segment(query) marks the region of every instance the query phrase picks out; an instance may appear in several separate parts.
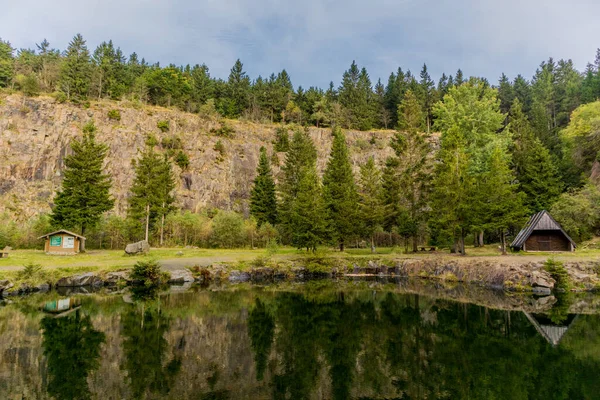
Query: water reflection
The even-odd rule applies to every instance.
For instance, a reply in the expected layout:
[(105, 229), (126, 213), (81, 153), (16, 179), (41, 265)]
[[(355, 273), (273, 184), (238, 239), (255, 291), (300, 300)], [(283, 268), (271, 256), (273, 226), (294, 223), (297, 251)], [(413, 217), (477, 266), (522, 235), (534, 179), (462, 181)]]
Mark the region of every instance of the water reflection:
[(551, 399), (594, 399), (600, 391), (600, 316), (569, 314), (570, 297), (556, 299), (557, 312), (543, 313), (499, 310), (412, 294), (401, 294), (365, 287), (349, 289), (331, 283), (261, 287), (242, 285), (231, 288), (211, 288), (181, 293), (122, 296), (84, 296), (77, 298), (78, 309), (63, 317), (45, 316), (38, 309), (16, 304), (0, 308), (0, 399), (22, 395), (26, 398), (85, 399), (89, 398), (116, 399)]

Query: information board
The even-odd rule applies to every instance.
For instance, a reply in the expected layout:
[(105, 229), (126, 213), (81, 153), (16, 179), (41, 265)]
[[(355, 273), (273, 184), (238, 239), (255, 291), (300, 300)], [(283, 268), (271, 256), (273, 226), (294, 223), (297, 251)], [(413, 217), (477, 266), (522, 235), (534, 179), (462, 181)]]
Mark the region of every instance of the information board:
[(74, 249), (74, 242), (75, 238), (73, 237), (65, 237), (63, 248), (68, 249)]
[(50, 239), (50, 246), (53, 247), (60, 247), (62, 243), (62, 236), (51, 236)]

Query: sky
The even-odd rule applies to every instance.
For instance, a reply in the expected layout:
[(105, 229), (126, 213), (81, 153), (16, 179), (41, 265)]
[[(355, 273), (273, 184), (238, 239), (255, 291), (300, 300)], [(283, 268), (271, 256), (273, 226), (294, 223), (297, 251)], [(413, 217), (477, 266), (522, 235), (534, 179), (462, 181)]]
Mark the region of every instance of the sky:
[(579, 70), (583, 70), (588, 62), (594, 61), (596, 50), (600, 45), (600, 25), (597, 21), (600, 10), (600, 2), (593, 0), (303, 0), (290, 1), (268, 0), (19, 0), (2, 9), (0, 16), (0, 38), (10, 41), (14, 48), (32, 48), (46, 38), (54, 48), (65, 49), (74, 34), (82, 33), (91, 51), (101, 42), (110, 39), (128, 55), (134, 51), (149, 62), (184, 64), (207, 64), (213, 77), (226, 78), (236, 59), (240, 58), (252, 79), (287, 69), (294, 85), (327, 87), (331, 80), (337, 85), (354, 59), (360, 67), (366, 67), (374, 85), (378, 78), (385, 84), (390, 73), (400, 67), (418, 74), (424, 62), (436, 81), (442, 73), (453, 74), (460, 67), (466, 75), (484, 76), (494, 84), (503, 72), (512, 78), (520, 73), (529, 79), (540, 63), (550, 57), (572, 59)]

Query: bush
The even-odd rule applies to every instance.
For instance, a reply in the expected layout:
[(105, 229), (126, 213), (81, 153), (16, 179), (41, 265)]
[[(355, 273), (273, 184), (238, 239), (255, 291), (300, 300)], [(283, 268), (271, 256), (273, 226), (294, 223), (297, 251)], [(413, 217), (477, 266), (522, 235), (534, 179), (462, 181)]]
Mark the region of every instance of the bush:
[(218, 118), (219, 114), (216, 108), (214, 99), (208, 99), (205, 104), (204, 104), (199, 107), (198, 113), (201, 118), (212, 120)]
[(556, 289), (559, 289), (567, 291), (571, 289), (571, 284), (569, 275), (562, 262), (552, 259), (548, 259), (544, 264), (544, 269), (549, 272), (552, 277), (556, 282)]
[(187, 154), (180, 150), (175, 157), (175, 163), (183, 170), (187, 170), (189, 167), (190, 162)]
[(224, 144), (220, 141), (222, 140), (218, 140), (215, 144), (213, 148), (213, 150), (214, 150), (219, 153), (219, 156), (217, 157), (217, 161), (222, 161), (226, 153)]
[(164, 149), (171, 150), (182, 149), (183, 147), (182, 141), (180, 137), (178, 136), (172, 136), (170, 137), (164, 137), (161, 141), (161, 147)]
[(159, 285), (162, 281), (166, 280), (164, 275), (161, 271), (160, 264), (155, 260), (149, 260), (145, 261), (138, 261), (134, 266), (131, 273), (130, 278), (134, 281), (141, 281), (146, 286), (154, 286)]
[(244, 243), (245, 239), (244, 224), (244, 219), (240, 214), (230, 211), (219, 211), (213, 220), (213, 232), (211, 240), (214, 246), (219, 247), (230, 248), (241, 247)]
[(213, 128), (209, 131), (216, 136), (230, 138), (228, 137), (232, 137), (235, 132), (234, 128), (233, 128), (227, 124), (228, 123), (223, 122), (220, 128), (216, 129), (217, 128)]
[(63, 92), (58, 91), (53, 93), (52, 96), (58, 103), (65, 103), (67, 100), (68, 99), (66, 94)]
[(169, 121), (165, 120), (161, 120), (157, 122), (157, 128), (159, 129), (164, 133), (170, 130), (170, 125)]
[(153, 147), (159, 144), (159, 143), (155, 135), (151, 134), (146, 135), (146, 139), (145, 144), (148, 146)]
[(30, 264), (26, 264), (22, 270), (18, 271), (16, 275), (18, 280), (31, 280), (37, 277), (41, 274), (42, 268), (43, 267), (39, 264), (29, 263)]
[(107, 115), (110, 120), (119, 121), (121, 120), (121, 115), (120, 111), (116, 109), (109, 110)]
[(31, 112), (31, 109), (30, 108), (24, 105), (22, 105), (19, 109), (20, 112), (24, 114), (29, 114), (27, 113)]
[(595, 185), (589, 184), (580, 190), (575, 192), (563, 193), (552, 207), (550, 211), (553, 216), (576, 242), (579, 242), (587, 240), (600, 231), (600, 192)]

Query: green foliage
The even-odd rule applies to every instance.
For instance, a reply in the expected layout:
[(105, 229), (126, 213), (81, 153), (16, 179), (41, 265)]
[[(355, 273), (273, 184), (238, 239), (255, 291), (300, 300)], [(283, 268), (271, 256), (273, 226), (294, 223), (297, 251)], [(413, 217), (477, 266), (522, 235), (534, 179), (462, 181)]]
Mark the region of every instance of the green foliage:
[(26, 96), (33, 97), (40, 95), (40, 85), (35, 75), (30, 74), (25, 76), (20, 80), (19, 85), (21, 89)]
[(108, 149), (107, 145), (95, 142), (96, 127), (91, 119), (83, 128), (83, 136), (79, 139), (75, 139), (71, 144), (73, 153), (65, 158), (64, 178), (62, 184), (62, 188), (58, 191), (54, 200), (54, 206), (52, 210), (51, 219), (54, 226), (61, 228), (76, 228), (84, 236), (87, 227), (92, 227), (98, 223), (102, 214), (112, 209), (115, 201), (110, 197), (111, 177), (103, 172), (104, 162)]
[(161, 146), (163, 149), (170, 150), (174, 150), (183, 149), (183, 144), (181, 138), (178, 136), (166, 136), (161, 139)]
[[(100, 364), (100, 355), (101, 345), (105, 340), (105, 334), (94, 329), (90, 316), (81, 316), (79, 309), (75, 314), (62, 318), (45, 317), (41, 320), (40, 325), (43, 331), (43, 338), (42, 345), (46, 359), (49, 378), (47, 389), (49, 395), (58, 400), (72, 399), (83, 400), (92, 398), (87, 380), (90, 373), (98, 368)], [(66, 375), (65, 371), (70, 371)]]
[(570, 236), (578, 243), (589, 239), (600, 232), (600, 192), (596, 185), (590, 184), (579, 190), (563, 193), (553, 205), (550, 211), (552, 216), (556, 219)]
[(91, 78), (92, 70), (90, 60), (90, 55), (85, 41), (81, 35), (77, 34), (69, 44), (64, 57), (61, 69), (59, 82), (61, 91), (66, 94), (68, 99), (80, 100), (85, 98), (88, 94)]
[(276, 197), (275, 184), (266, 150), (263, 146), (260, 150), (259, 162), (257, 168), (257, 173), (251, 193), (250, 198), (250, 212), (256, 219), (259, 227), (266, 222), (275, 225), (277, 221), (277, 202)]
[(220, 127), (218, 128), (213, 128), (209, 131), (214, 135), (220, 137), (228, 138), (232, 137), (235, 132), (235, 129), (225, 122), (222, 122)]
[(17, 275), (17, 279), (22, 280), (29, 280), (33, 279), (39, 275), (42, 271), (42, 266), (38, 264), (31, 263), (24, 265), (23, 269), (18, 271)]
[(385, 214), (385, 207), (383, 203), (383, 190), (381, 173), (376, 165), (373, 157), (370, 157), (366, 163), (361, 166), (360, 171), (360, 177), (358, 187), (358, 193), (359, 197), (358, 204), (358, 210), (362, 233), (371, 239), (371, 250), (374, 251), (374, 243), (373, 236), (376, 231), (382, 226)]
[(374, 123), (375, 115), (375, 103), (370, 79), (365, 68), (359, 69), (356, 63), (353, 61), (349, 69), (343, 74), (342, 81), (339, 91), (339, 99), (341, 106), (343, 106), (347, 112), (348, 123), (348, 127), (354, 129), (367, 130), (371, 129)]
[(254, 352), (254, 356), (256, 368), (256, 381), (262, 381), (264, 376), (264, 372), (266, 368), (274, 336), (275, 325), (273, 317), (261, 300), (257, 298), (253, 309), (249, 312), (248, 319), (248, 335), (251, 340), (251, 345)]
[(143, 285), (148, 286), (154, 286), (158, 285), (164, 281), (164, 277), (161, 271), (161, 267), (157, 260), (141, 260), (134, 265), (129, 278), (133, 281), (137, 281), (142, 282)]
[(184, 171), (188, 169), (190, 164), (189, 158), (187, 154), (181, 150), (179, 150), (176, 155), (174, 159), (175, 163)]
[(110, 120), (119, 121), (121, 120), (121, 115), (120, 110), (116, 109), (110, 109), (107, 115)]
[(345, 242), (353, 235), (358, 232), (356, 221), (357, 217), (356, 206), (358, 197), (348, 149), (346, 143), (345, 136), (339, 127), (335, 127), (333, 134), (333, 143), (331, 152), (323, 178), (323, 196), (325, 205), (329, 232), (334, 242), (338, 243), (341, 251), (343, 251)]
[(305, 248), (309, 251), (315, 252), (320, 244), (324, 243), (329, 234), (328, 227), (327, 209), (323, 199), (321, 186), (316, 171), (314, 164), (305, 168), (301, 175), (298, 185), (298, 193), (296, 198), (292, 203), (287, 228), (291, 231), (291, 243), (299, 249)]
[(213, 233), (211, 238), (213, 245), (217, 247), (232, 248), (239, 247), (243, 245), (245, 241), (244, 232), (244, 221), (242, 216), (237, 213), (229, 211), (219, 211), (213, 219)]
[(571, 283), (569, 275), (562, 262), (552, 259), (548, 259), (544, 264), (544, 269), (551, 274), (552, 278), (557, 282), (555, 288), (560, 290), (569, 291), (571, 287)]
[(275, 139), (273, 143), (275, 153), (276, 152), (287, 152), (289, 149), (289, 135), (287, 127), (281, 126), (276, 128), (275, 133)]
[(164, 133), (169, 131), (170, 129), (170, 122), (167, 120), (159, 120), (157, 123), (157, 127), (160, 131)]
[(223, 160), (226, 153), (225, 145), (223, 143), (219, 138), (215, 144), (213, 148), (213, 150), (219, 153), (217, 160), (219, 162)]
[(151, 232), (159, 218), (168, 215), (174, 208), (173, 204), (175, 200), (173, 193), (175, 186), (175, 178), (172, 171), (171, 163), (168, 158), (157, 153), (151, 148), (147, 147), (139, 156), (138, 160), (134, 161), (135, 178), (130, 189), (131, 194), (128, 200), (129, 205), (128, 216), (131, 220), (136, 222), (139, 230), (138, 237), (141, 236), (141, 229), (144, 227)]

